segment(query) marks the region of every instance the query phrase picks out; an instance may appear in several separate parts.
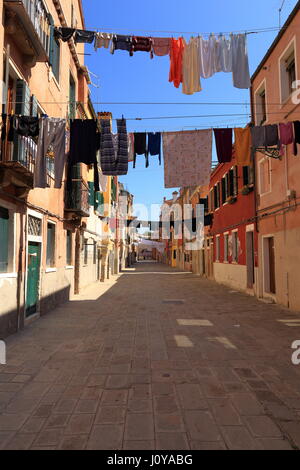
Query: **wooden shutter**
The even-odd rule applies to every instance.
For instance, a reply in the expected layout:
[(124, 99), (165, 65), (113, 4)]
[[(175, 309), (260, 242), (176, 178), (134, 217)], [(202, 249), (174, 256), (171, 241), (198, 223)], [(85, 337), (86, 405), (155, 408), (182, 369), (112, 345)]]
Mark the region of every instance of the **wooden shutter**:
[(7, 272), (8, 268), (8, 249), (9, 229), (9, 211), (5, 208), (0, 207), (0, 272)]

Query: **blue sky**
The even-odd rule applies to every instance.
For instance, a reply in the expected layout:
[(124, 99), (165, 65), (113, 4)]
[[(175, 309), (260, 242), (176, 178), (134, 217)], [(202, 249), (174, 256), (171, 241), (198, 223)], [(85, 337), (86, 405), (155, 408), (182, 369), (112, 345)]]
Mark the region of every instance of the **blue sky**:
[[(141, 131), (150, 131), (185, 130), (208, 126), (240, 127), (245, 125), (249, 119), (249, 91), (236, 89), (232, 85), (231, 74), (220, 73), (206, 80), (202, 79), (202, 91), (191, 96), (185, 95), (168, 82), (169, 66), (169, 57), (155, 57), (152, 61), (147, 53), (138, 52), (131, 58), (126, 51), (117, 51), (112, 55), (103, 48), (95, 52), (92, 46), (87, 46), (85, 62), (92, 74), (92, 81), (100, 87), (91, 87), (92, 98), (95, 103), (116, 102), (161, 102), (182, 103), (171, 105), (129, 105), (95, 104), (96, 111), (112, 111), (114, 119), (123, 116), (128, 119), (139, 117), (186, 116), (236, 114), (245, 114), (245, 116), (232, 116), (138, 121), (132, 120), (127, 121), (128, 132)], [(153, 36), (171, 36), (170, 31), (178, 32), (174, 37), (182, 35), (188, 40), (191, 35), (180, 32), (223, 32), (240, 31), (272, 27), (278, 27), (279, 21), (278, 10), (283, 0), (212, 0), (208, 1), (190, 0), (150, 0), (152, 2), (115, 0), (113, 1), (83, 0), (86, 28), (122, 34)], [(160, 204), (164, 196), (170, 197), (173, 190), (164, 189), (163, 166), (159, 167), (156, 157), (150, 157), (150, 167), (146, 170), (144, 157), (140, 155), (136, 168), (132, 170), (132, 162), (127, 176), (119, 178), (135, 196), (135, 203), (144, 204)], [(248, 35), (248, 48), (251, 74), (254, 71), (278, 32)], [(298, 0), (285, 0), (282, 16), (282, 25), (295, 5)], [(242, 103), (235, 106), (198, 104), (198, 103), (222, 103), (227, 102)]]

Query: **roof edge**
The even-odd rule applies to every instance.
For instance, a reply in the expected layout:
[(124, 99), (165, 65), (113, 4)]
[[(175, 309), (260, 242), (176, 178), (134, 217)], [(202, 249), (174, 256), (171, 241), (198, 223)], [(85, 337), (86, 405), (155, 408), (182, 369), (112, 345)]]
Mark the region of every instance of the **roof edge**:
[(288, 17), (286, 21), (282, 27), (265, 55), (259, 64), (255, 71), (251, 77), (251, 83), (255, 79), (258, 74), (269, 57), (275, 48), (286, 31), (287, 28), (293, 20), (300, 9), (300, 0), (298, 0), (298, 1), (294, 8)]

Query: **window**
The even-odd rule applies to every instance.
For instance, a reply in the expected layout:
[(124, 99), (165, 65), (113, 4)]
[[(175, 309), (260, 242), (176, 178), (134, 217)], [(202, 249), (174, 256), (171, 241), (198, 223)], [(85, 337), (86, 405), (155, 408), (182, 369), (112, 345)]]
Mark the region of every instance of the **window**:
[(251, 166), (244, 166), (243, 169), (243, 186), (255, 184), (254, 183), (254, 168)]
[(266, 97), (266, 95), (265, 80), (263, 83), (255, 93), (255, 117), (256, 125), (262, 125), (267, 119)]
[(227, 196), (226, 195), (226, 177), (223, 177), (222, 180), (222, 203), (223, 205), (226, 201)]
[(284, 53), (280, 60), (280, 70), (281, 92), (281, 102), (285, 102), (290, 96), (294, 90), (293, 85), (296, 80), (296, 74), (295, 55), (294, 42), (293, 40)]
[(74, 80), (71, 74), (70, 73), (69, 92), (69, 115), (70, 119), (75, 119), (76, 115), (76, 85)]
[(226, 234), (224, 236), (224, 262), (228, 262), (229, 250), (229, 236), (230, 235)]
[(72, 232), (69, 230), (67, 230), (66, 233), (66, 262), (67, 266), (71, 266), (72, 264)]
[(60, 66), (60, 41), (55, 38), (53, 33), (52, 32), (50, 51), (50, 55), (49, 59), (53, 74), (58, 83), (59, 82)]
[(84, 239), (84, 265), (87, 265), (88, 263), (88, 240), (86, 239)]
[(2, 273), (4, 272), (8, 272), (8, 262), (9, 240), (9, 212), (6, 208), (0, 207), (0, 272)]
[(213, 212), (214, 210), (214, 189), (211, 189), (209, 195), (209, 212)]
[(46, 265), (49, 267), (54, 267), (55, 265), (55, 245), (56, 227), (54, 223), (52, 223), (48, 222), (47, 227), (47, 248), (46, 261)]
[(289, 93), (290, 95), (293, 91), (293, 85), (296, 79), (296, 75), (295, 60), (294, 53), (287, 59), (286, 64), (286, 72), (288, 77), (288, 81)]
[(259, 162), (259, 190), (261, 195), (267, 193), (269, 193), (271, 190), (270, 169), (270, 160), (269, 158), (265, 158)]
[(216, 239), (216, 261), (220, 261), (220, 236), (217, 236)]
[(238, 232), (233, 232), (232, 235), (232, 261), (238, 263)]
[(214, 188), (214, 208), (216, 209), (220, 207), (220, 183), (218, 183)]

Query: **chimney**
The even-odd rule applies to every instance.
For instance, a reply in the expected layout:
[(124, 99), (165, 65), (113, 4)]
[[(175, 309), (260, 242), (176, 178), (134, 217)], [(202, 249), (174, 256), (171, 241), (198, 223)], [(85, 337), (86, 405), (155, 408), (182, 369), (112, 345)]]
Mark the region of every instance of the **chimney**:
[(173, 198), (173, 202), (176, 202), (178, 196), (178, 192), (176, 191), (175, 190), (172, 194)]

